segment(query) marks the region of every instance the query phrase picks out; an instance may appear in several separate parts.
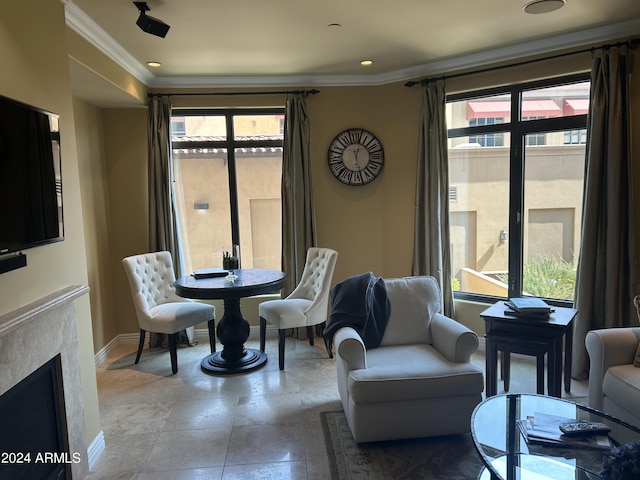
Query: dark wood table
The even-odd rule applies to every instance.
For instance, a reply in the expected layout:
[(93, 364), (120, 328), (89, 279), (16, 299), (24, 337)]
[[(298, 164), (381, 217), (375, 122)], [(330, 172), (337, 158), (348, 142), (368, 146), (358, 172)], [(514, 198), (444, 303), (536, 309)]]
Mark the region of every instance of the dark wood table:
[[(561, 397), (563, 370), (564, 363), (564, 374), (565, 391), (570, 392), (573, 324), (577, 311), (572, 308), (556, 307), (549, 317), (545, 319), (505, 315), (507, 308), (503, 302), (498, 302), (480, 314), (485, 322), (486, 360), (486, 397), (497, 395), (497, 376), (498, 351), (503, 353), (502, 372), (506, 392), (509, 388), (510, 364), (510, 353), (516, 353), (537, 356), (537, 393), (544, 393), (544, 355), (547, 354), (547, 387), (549, 396)], [(564, 361), (563, 363), (563, 339), (564, 337)]]
[(287, 275), (281, 271), (262, 269), (240, 269), (235, 271), (237, 278), (234, 282), (230, 282), (224, 277), (202, 278), (197, 279), (192, 275), (181, 277), (174, 283), (177, 295), (187, 298), (208, 300), (217, 299), (224, 299), (224, 314), (216, 329), (218, 339), (223, 346), (222, 351), (209, 355), (202, 360), (201, 367), (206, 373), (219, 374), (229, 374), (246, 372), (262, 366), (266, 363), (267, 357), (265, 353), (255, 349), (247, 349), (244, 345), (249, 336), (250, 328), (249, 323), (241, 313), (240, 304), (241, 298), (268, 293), (277, 293), (283, 286)]

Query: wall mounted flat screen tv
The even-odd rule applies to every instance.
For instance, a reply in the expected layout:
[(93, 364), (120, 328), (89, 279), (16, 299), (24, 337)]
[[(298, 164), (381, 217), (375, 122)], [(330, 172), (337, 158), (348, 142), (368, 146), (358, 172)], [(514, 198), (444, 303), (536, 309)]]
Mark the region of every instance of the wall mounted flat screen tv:
[(45, 244), (64, 240), (64, 230), (62, 192), (59, 118), (56, 114), (4, 97), (0, 95), (0, 208), (2, 212), (0, 219), (0, 255), (20, 251)]

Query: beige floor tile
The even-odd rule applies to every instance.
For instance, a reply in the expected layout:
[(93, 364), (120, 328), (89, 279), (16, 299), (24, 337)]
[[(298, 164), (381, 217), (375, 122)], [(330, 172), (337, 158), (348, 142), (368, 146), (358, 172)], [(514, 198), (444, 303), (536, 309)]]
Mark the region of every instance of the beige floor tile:
[(268, 395), (255, 395), (247, 397), (242, 397), (239, 402), (234, 423), (235, 426), (270, 424), (278, 424), (282, 425), (293, 424), (299, 424), (301, 420), (302, 403), (300, 394), (292, 394), (287, 393), (279, 395), (272, 394)]
[(232, 428), (228, 428), (202, 429), (161, 432), (157, 434), (154, 447), (149, 456), (146, 471), (161, 471), (192, 468), (199, 468), (224, 466)]
[(209, 468), (200, 468), (176, 470), (160, 472), (143, 472), (139, 474), (136, 480), (222, 480), (223, 471), (223, 467), (213, 467)]
[(99, 458), (89, 474), (86, 480), (109, 480), (116, 479), (121, 480), (130, 479), (134, 480), (138, 472), (143, 471), (146, 467), (148, 458), (155, 444), (155, 434), (143, 433), (138, 434), (116, 435), (110, 435), (106, 433), (105, 436), (106, 450)]
[(150, 403), (119, 405), (106, 405), (101, 408), (101, 421), (106, 433), (114, 435), (120, 435), (141, 433), (158, 432), (164, 430), (167, 419), (176, 403), (171, 402), (167, 403)]
[(307, 480), (307, 469), (304, 461), (286, 462), (275, 463), (225, 466), (222, 480)]
[(188, 400), (175, 402), (166, 419), (164, 431), (230, 427), (233, 425), (235, 414), (237, 407), (237, 399), (230, 397), (222, 397), (203, 400)]
[(285, 462), (300, 461), (305, 459), (302, 429), (302, 424), (290, 425), (254, 425), (233, 427), (226, 461), (226, 465), (258, 464), (272, 462)]

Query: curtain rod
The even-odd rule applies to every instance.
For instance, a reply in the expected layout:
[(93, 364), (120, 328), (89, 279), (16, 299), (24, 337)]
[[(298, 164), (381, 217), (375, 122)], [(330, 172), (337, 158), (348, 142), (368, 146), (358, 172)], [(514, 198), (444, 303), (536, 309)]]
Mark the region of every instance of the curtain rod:
[(433, 81), (451, 79), (475, 74), (486, 73), (498, 70), (525, 65), (547, 60), (555, 59), (577, 54), (590, 52), (593, 53), (597, 50), (607, 50), (613, 47), (621, 48), (625, 46), (631, 48), (635, 48), (640, 42), (640, 38), (635, 38), (627, 41), (601, 45), (600, 47), (592, 47), (580, 50), (524, 61), (511, 64), (485, 68), (483, 69), (449, 75), (443, 75), (439, 77), (434, 77), (413, 81), (406, 82), (403, 86), (410, 87), (419, 84), (424, 86)]
[(320, 91), (316, 89), (304, 90), (280, 91), (258, 92), (201, 92), (171, 93), (148, 93), (148, 98), (167, 96), (229, 96), (252, 95), (287, 95), (291, 94), (298, 95), (314, 95), (320, 92)]

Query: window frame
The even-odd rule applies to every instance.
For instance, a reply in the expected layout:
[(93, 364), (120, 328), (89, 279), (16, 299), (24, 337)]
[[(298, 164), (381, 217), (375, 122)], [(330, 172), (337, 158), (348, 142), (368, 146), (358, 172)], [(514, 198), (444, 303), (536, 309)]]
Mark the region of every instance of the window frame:
[[(456, 102), (493, 96), (509, 94), (511, 111), (509, 122), (478, 126), (449, 128), (447, 134), (449, 139), (483, 134), (510, 133), (509, 158), (509, 213), (508, 290), (508, 297), (522, 297), (524, 269), (524, 227), (523, 222), (525, 174), (524, 154), (526, 146), (526, 135), (562, 131), (587, 129), (587, 139), (588, 135), (587, 114), (525, 120), (521, 120), (521, 110), (525, 91), (583, 82), (591, 80), (589, 72), (550, 78), (546, 79), (447, 95), (446, 102)], [(478, 301), (484, 302), (504, 300), (504, 297), (457, 291), (453, 293), (455, 299)], [(572, 301), (557, 299), (548, 299), (551, 304), (559, 306), (572, 306)]]
[(240, 245), (240, 220), (236, 168), (236, 149), (241, 148), (266, 147), (279, 147), (284, 148), (284, 140), (269, 140), (265, 139), (255, 140), (239, 140), (235, 139), (233, 118), (239, 116), (285, 115), (285, 107), (256, 107), (252, 108), (206, 108), (188, 109), (178, 108), (172, 109), (171, 117), (206, 116), (225, 117), (226, 131), (226, 140), (217, 140), (178, 142), (171, 142), (171, 149), (189, 148), (226, 149), (227, 153), (231, 224), (232, 244)]

